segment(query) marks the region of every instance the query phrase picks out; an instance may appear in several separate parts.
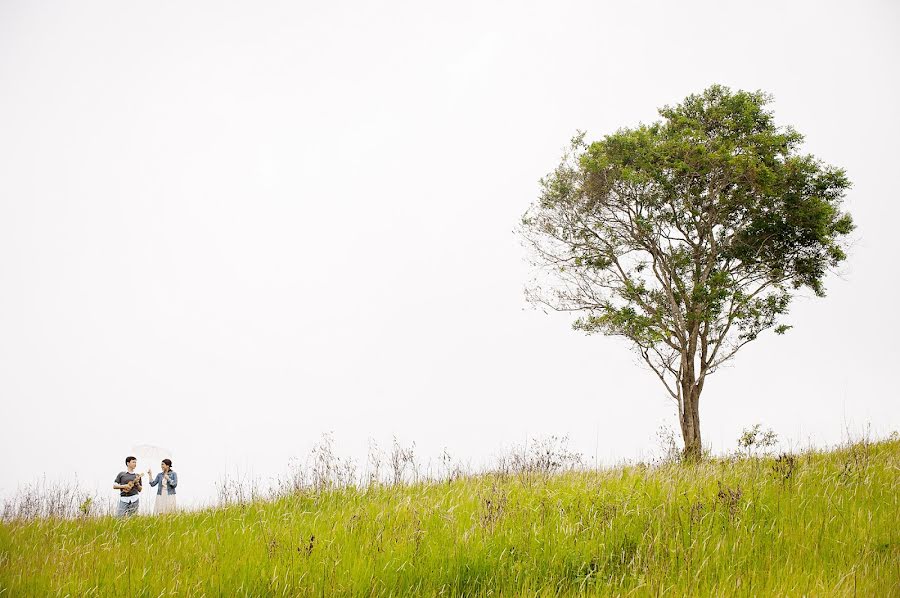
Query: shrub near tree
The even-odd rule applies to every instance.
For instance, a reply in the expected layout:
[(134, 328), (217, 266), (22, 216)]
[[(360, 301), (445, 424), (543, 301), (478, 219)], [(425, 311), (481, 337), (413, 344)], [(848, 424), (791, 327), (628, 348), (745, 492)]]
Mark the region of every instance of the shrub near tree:
[(620, 130), (590, 144), (579, 134), (557, 168), (542, 180), (542, 194), (523, 216), (520, 231), (540, 272), (527, 289), (528, 300), (561, 311), (579, 312), (573, 327), (584, 332), (623, 336), (630, 341), (676, 403), (686, 458), (697, 458), (702, 454), (699, 402), (707, 377), (766, 329), (781, 335), (791, 327), (782, 322), (793, 296), (804, 287), (823, 297), (825, 274), (846, 259), (846, 238), (854, 227), (850, 215), (840, 208), (849, 183), (844, 171), (800, 152), (803, 136), (791, 127), (777, 127), (768, 105), (772, 98), (761, 92), (732, 91), (718, 84), (673, 106), (660, 109), (661, 122)]

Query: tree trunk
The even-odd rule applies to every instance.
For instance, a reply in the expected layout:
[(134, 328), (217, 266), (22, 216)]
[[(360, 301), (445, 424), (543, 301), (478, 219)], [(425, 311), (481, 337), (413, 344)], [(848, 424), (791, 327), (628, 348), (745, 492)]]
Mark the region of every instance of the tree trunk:
[(688, 461), (696, 461), (702, 459), (702, 444), (699, 420), (699, 402), (700, 388), (690, 380), (685, 380), (682, 384), (683, 407), (681, 415), (681, 427), (684, 444), (684, 458)]

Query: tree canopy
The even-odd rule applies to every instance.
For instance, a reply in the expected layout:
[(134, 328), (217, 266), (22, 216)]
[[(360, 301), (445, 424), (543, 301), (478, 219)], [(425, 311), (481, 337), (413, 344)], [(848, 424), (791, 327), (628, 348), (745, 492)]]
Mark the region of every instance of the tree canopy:
[(576, 136), (558, 167), (541, 181), (542, 193), (522, 218), (521, 232), (541, 273), (528, 288), (528, 299), (557, 310), (579, 312), (575, 329), (627, 337), (676, 402), (686, 453), (697, 457), (702, 449), (698, 405), (705, 378), (768, 328), (780, 334), (791, 327), (782, 321), (796, 292), (804, 287), (823, 297), (826, 274), (846, 259), (846, 238), (854, 227), (851, 216), (840, 208), (850, 183), (844, 171), (799, 151), (803, 138), (794, 128), (776, 126), (767, 93), (736, 91), (716, 85), (675, 105), (661, 108), (659, 122), (620, 130), (588, 144), (583, 133)]

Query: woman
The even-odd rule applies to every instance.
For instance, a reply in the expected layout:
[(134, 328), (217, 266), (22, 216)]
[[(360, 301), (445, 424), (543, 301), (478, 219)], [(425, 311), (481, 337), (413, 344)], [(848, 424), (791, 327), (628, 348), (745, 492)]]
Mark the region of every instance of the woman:
[(162, 460), (161, 465), (162, 471), (154, 478), (151, 470), (148, 468), (148, 476), (151, 478), (150, 485), (154, 487), (159, 486), (157, 490), (157, 498), (155, 504), (155, 514), (161, 514), (170, 513), (176, 511), (176, 487), (178, 483), (177, 475), (172, 468), (172, 461), (167, 458)]

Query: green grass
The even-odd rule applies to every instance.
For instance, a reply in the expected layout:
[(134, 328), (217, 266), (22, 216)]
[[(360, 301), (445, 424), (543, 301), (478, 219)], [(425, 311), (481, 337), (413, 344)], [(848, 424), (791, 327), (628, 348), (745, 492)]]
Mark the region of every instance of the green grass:
[(327, 491), (162, 518), (51, 520), (4, 523), (0, 529), (0, 596), (153, 596), (512, 595), (900, 596), (900, 441), (856, 444), (833, 452), (799, 454), (790, 473), (771, 458), (709, 461), (694, 465), (636, 466), (604, 471), (573, 472), (552, 476), (487, 475), (441, 483)]

